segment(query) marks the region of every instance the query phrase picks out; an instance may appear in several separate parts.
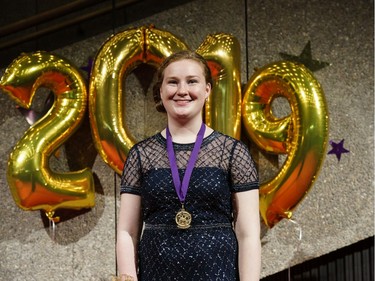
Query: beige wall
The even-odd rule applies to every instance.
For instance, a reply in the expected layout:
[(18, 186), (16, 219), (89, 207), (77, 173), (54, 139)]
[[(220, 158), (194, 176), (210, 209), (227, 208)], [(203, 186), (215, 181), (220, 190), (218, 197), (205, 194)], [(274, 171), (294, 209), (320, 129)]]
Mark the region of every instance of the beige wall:
[[(244, 7), (244, 1), (212, 0), (208, 1), (195, 1), (132, 24), (132, 28), (152, 24), (181, 38), (193, 49), (198, 47), (208, 34), (223, 32), (233, 34), (241, 43), (242, 83), (246, 84), (253, 69), (281, 59), (279, 52), (299, 55), (308, 41), (311, 41), (313, 59), (331, 63), (331, 65), (314, 73), (324, 90), (329, 110), (330, 127), (329, 140), (338, 141), (345, 138), (345, 148), (351, 152), (343, 155), (340, 162), (332, 155), (327, 155), (316, 183), (294, 212), (293, 221), (283, 220), (271, 229), (263, 228), (262, 239), (263, 249), (262, 276), (273, 274), (290, 266), (324, 254), (374, 235), (373, 206), (374, 155), (373, 150), (374, 121), (373, 60), (373, 2), (368, 0), (352, 1), (297, 0), (279, 1), (248, 1), (248, 7)], [(80, 135), (71, 141), (69, 147), (62, 148), (60, 156), (51, 160), (53, 166), (59, 170), (67, 169), (67, 159), (77, 166), (83, 165), (92, 166), (96, 185), (96, 206), (89, 211), (60, 211), (62, 222), (58, 223), (53, 238), (44, 214), (39, 211), (23, 211), (16, 206), (10, 193), (6, 178), (7, 159), (13, 147), (30, 126), (15, 108), (15, 103), (1, 92), (0, 97), (1, 114), (0, 119), (0, 187), (2, 198), (0, 205), (0, 280), (108, 280), (115, 271), (115, 242), (116, 212), (118, 208), (118, 177), (95, 153), (87, 123), (80, 129)], [(146, 102), (137, 77), (130, 75), (126, 96), (134, 102), (128, 112), (129, 128), (138, 139), (144, 137), (163, 127), (165, 119), (154, 111), (149, 90)], [(88, 57), (93, 56), (112, 32), (55, 51), (72, 61), (79, 67), (87, 64)], [(265, 180), (277, 170), (269, 160), (256, 152), (259, 159), (261, 180)], [(298, 240), (299, 230), (303, 231), (302, 238)], [(281, 166), (283, 157), (276, 161)]]

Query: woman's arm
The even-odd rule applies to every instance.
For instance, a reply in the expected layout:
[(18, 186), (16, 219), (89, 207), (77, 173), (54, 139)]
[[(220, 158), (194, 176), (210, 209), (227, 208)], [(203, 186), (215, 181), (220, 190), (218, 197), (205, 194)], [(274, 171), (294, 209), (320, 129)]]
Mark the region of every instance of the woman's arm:
[(259, 202), (259, 193), (258, 189), (252, 190), (234, 193), (235, 221), (235, 232), (237, 237), (239, 248), (239, 255), (238, 259), (240, 279), (242, 281), (260, 281), (261, 254), (260, 231)]
[(121, 195), (121, 199), (119, 217), (117, 235), (117, 243), (116, 247), (117, 255), (117, 262), (120, 276), (126, 274), (134, 277), (134, 280), (137, 280), (137, 254), (138, 242), (140, 234), (141, 224), (141, 196), (125, 193)]

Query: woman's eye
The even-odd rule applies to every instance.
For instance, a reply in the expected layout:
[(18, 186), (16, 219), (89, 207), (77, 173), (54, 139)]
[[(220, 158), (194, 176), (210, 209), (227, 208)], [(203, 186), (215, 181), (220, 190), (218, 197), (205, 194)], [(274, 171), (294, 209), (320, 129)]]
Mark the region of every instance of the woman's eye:
[(177, 81), (175, 80), (170, 80), (169, 79), (168, 84), (177, 84)]
[(187, 82), (190, 84), (194, 84), (198, 82), (196, 79), (192, 79)]

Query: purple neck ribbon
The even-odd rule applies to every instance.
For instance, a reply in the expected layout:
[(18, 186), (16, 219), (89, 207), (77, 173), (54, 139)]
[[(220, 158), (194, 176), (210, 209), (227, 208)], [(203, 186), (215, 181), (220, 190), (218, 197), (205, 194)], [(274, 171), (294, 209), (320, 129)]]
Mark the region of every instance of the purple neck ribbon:
[(181, 203), (183, 204), (185, 200), (187, 194), (189, 183), (193, 169), (197, 160), (199, 151), (202, 143), (206, 127), (204, 123), (202, 123), (201, 127), (198, 133), (196, 141), (192, 152), (189, 159), (182, 183), (181, 182), (178, 171), (175, 154), (173, 147), (172, 138), (168, 127), (166, 128), (167, 150), (169, 160), (174, 184), (176, 192)]

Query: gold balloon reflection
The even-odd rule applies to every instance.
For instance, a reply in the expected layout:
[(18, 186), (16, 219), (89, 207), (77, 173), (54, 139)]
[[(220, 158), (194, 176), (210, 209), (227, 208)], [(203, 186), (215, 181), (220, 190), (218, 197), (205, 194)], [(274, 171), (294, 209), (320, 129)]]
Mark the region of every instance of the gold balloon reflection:
[(180, 50), (187, 49), (187, 46), (177, 38), (168, 32), (159, 30), (152, 27), (141, 27), (127, 30), (119, 33), (108, 39), (103, 45), (97, 54), (91, 76), (89, 105), (90, 119), (93, 134), (94, 142), (99, 153), (105, 162), (116, 172), (121, 174), (124, 163), (130, 149), (137, 141), (131, 133), (125, 122), (123, 113), (126, 109), (126, 103), (122, 89), (124, 88), (124, 78), (128, 76), (136, 67), (143, 63), (149, 64), (156, 67), (167, 57), (171, 54)]
[(42, 209), (52, 216), (54, 211), (59, 208), (72, 208), (76, 209), (93, 207), (95, 203), (94, 185), (92, 173), (89, 168), (78, 171), (59, 173), (49, 169), (49, 158), (77, 129), (82, 121), (86, 106), (87, 97), (86, 87), (83, 79), (75, 67), (65, 59), (45, 52), (36, 52), (29, 54), (23, 54), (8, 67), (0, 81), (0, 88), (22, 107), (27, 108), (31, 106), (34, 96), (38, 88), (43, 87), (49, 88), (55, 94), (55, 100), (52, 107), (45, 116), (40, 119), (27, 130), (22, 138), (15, 146), (9, 158), (7, 173), (7, 179), (11, 192), (16, 203), (21, 209), (32, 210)]
[(241, 131), (241, 97), (240, 56), (240, 44), (236, 38), (228, 34), (218, 33), (220, 34), (208, 35), (204, 41), (197, 50), (197, 53), (201, 54), (207, 61), (210, 68), (213, 80), (212, 92), (205, 106), (205, 120), (206, 124), (214, 129), (238, 139), (240, 139)]

